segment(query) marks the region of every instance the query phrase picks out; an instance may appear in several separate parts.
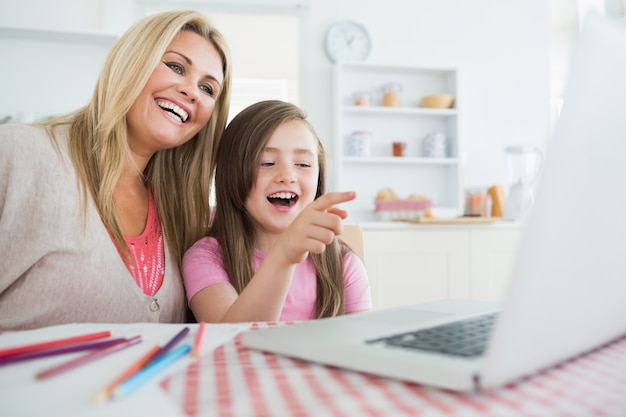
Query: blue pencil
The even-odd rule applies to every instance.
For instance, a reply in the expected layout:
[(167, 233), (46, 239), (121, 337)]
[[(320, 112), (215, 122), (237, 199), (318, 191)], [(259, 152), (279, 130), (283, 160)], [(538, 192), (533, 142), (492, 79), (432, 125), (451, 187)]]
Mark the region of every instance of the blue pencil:
[(163, 356), (156, 361), (151, 363), (128, 379), (123, 382), (114, 390), (113, 395), (115, 397), (119, 397), (127, 395), (161, 371), (191, 350), (191, 344), (187, 343)]

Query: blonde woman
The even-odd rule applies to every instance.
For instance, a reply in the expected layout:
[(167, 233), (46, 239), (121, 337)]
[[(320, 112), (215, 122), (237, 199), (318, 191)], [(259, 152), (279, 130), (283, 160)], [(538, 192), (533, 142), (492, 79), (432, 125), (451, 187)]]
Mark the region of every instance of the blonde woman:
[(202, 14), (191, 11), (174, 11), (152, 15), (136, 23), (114, 45), (106, 58), (91, 101), (83, 108), (57, 119), (34, 125), (0, 125), (0, 329), (24, 329), (71, 322), (184, 322), (187, 310), (180, 269), (183, 252), (208, 231), (210, 186), (212, 178), (214, 152), (227, 121), (231, 80), (230, 55), (224, 39)]
[(227, 127), (217, 152), (216, 183), (216, 210), (213, 224), (208, 236), (201, 239), (188, 250), (183, 259), (183, 274), (191, 309), (198, 321), (215, 322), (279, 321), (316, 319), (371, 309), (372, 303), (366, 271), (358, 256), (335, 237), (342, 232), (342, 222), (348, 212), (334, 206), (355, 198), (355, 192), (337, 192), (325, 194), (326, 182), (326, 154), (321, 142), (301, 109), (292, 104), (273, 99), (253, 104), (239, 113)]

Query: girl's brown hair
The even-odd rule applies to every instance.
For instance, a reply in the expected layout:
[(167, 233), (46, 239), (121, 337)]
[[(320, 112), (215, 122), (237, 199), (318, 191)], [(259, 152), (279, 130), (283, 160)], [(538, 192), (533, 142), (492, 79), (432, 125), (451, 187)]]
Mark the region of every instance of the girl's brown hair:
[[(228, 125), (216, 153), (217, 163), (215, 177), (216, 207), (214, 219), (209, 235), (216, 238), (221, 247), (223, 258), (223, 266), (237, 292), (241, 293), (254, 274), (252, 259), (255, 238), (254, 223), (245, 207), (246, 200), (256, 181), (262, 153), (271, 136), (278, 126), (287, 121), (300, 121), (310, 129), (317, 141), (319, 170), (320, 171), (315, 199), (324, 194), (326, 190), (326, 153), (320, 140), (302, 110), (293, 104), (276, 100), (267, 100), (251, 105), (239, 113)], [(345, 313), (343, 270), (343, 258), (349, 249), (342, 242), (335, 238), (322, 254), (309, 254), (316, 268), (317, 284), (316, 318), (340, 315)]]

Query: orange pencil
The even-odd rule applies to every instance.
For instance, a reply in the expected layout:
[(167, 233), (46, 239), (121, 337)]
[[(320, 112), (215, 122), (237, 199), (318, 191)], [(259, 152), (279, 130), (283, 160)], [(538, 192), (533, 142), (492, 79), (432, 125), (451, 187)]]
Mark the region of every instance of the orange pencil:
[(70, 370), (82, 365), (87, 364), (108, 355), (141, 342), (141, 336), (135, 336), (135, 337), (118, 342), (108, 346), (103, 347), (94, 351), (78, 357), (69, 361), (64, 362), (51, 368), (49, 368), (36, 374), (36, 379), (45, 379)]
[(120, 383), (127, 379), (134, 374), (144, 367), (144, 366), (155, 353), (160, 349), (160, 345), (155, 345), (138, 360), (125, 370), (103, 389), (97, 394), (96, 401), (100, 402), (104, 402), (110, 397), (112, 393)]
[(198, 358), (200, 355), (201, 346), (204, 332), (206, 324), (205, 322), (200, 322), (198, 332), (194, 343), (193, 348), (191, 353), (193, 357)]

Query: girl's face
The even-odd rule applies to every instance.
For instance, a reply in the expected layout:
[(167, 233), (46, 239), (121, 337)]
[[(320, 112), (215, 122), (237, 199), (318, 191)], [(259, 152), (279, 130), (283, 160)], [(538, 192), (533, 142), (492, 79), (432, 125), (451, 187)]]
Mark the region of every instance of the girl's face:
[(256, 223), (257, 237), (280, 234), (284, 231), (305, 206), (314, 201), (318, 183), (319, 172), (317, 140), (306, 124), (300, 121), (289, 121), (279, 125), (270, 138), (262, 154), (259, 166), (257, 179), (246, 201), (245, 207)]
[(135, 154), (148, 157), (158, 150), (176, 147), (190, 140), (210, 119), (223, 81), (222, 60), (218, 51), (208, 40), (191, 31), (182, 31), (169, 46), (127, 115), (127, 119), (130, 147)]

